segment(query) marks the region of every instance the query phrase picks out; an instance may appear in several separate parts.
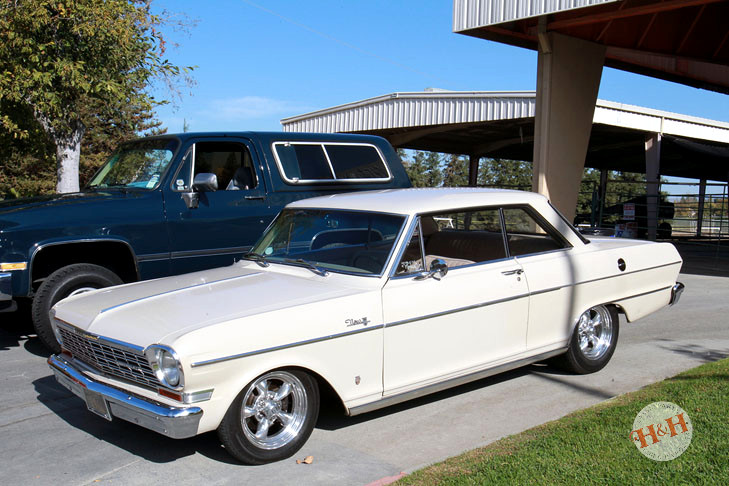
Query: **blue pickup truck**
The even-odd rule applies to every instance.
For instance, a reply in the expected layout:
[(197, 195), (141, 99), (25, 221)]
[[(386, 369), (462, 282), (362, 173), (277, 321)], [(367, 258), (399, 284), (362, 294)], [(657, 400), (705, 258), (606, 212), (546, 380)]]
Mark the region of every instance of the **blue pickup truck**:
[(385, 139), (373, 136), (295, 133), (244, 132), (240, 133), (190, 133), (143, 138), (122, 145), (81, 192), (0, 202), (0, 312), (15, 311), (19, 299), (30, 299), (33, 324), (41, 341), (53, 351), (60, 352), (47, 312), (59, 299), (92, 289), (231, 264), (247, 251), (282, 207), (293, 200), (339, 192), (410, 187), (410, 182), (398, 155)]

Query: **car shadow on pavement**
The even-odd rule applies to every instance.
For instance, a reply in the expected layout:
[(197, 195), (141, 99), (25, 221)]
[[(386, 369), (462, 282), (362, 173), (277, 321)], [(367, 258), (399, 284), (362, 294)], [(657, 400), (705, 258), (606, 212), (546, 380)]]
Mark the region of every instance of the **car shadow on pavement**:
[(153, 463), (170, 463), (187, 456), (191, 456), (198, 453), (217, 462), (239, 465), (222, 447), (214, 433), (206, 433), (187, 439), (172, 439), (120, 419), (109, 421), (88, 411), (83, 401), (57, 383), (53, 376), (48, 376), (33, 381), (38, 401), (71, 426), (84, 432), (99, 440), (106, 442)]

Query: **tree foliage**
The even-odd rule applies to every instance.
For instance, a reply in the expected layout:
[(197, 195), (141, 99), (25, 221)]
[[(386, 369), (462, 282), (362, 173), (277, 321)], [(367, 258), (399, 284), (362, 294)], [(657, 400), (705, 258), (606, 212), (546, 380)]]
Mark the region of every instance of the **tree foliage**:
[[(94, 154), (109, 150), (104, 145), (118, 133), (132, 134), (155, 127), (150, 113), (159, 102), (147, 91), (151, 83), (158, 78), (174, 87), (190, 68), (181, 68), (170, 63), (165, 57), (165, 42), (160, 29), (166, 19), (151, 13), (149, 0), (0, 0), (0, 131), (5, 138), (38, 142), (43, 139), (55, 149), (59, 191), (78, 189), (78, 157), (85, 134), (93, 130), (93, 136), (86, 143), (98, 148)], [(41, 157), (33, 159), (42, 162)]]

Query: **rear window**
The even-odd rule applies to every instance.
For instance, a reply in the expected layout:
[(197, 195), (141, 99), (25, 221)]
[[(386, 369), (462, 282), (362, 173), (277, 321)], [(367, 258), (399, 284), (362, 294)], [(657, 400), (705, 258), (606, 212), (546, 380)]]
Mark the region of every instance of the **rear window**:
[(326, 143), (298, 142), (275, 142), (274, 151), (283, 179), (290, 183), (354, 182), (376, 182), (389, 181), (392, 177), (381, 154), (375, 146), (366, 144)]

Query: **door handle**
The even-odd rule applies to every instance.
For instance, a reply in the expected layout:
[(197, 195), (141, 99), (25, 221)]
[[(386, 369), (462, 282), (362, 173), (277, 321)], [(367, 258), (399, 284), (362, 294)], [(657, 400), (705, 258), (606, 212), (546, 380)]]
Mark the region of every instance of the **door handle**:
[(524, 272), (523, 271), (522, 269), (515, 269), (513, 270), (509, 270), (500, 272), (504, 275), (520, 275)]
[(263, 200), (266, 198), (263, 196), (259, 196), (248, 195), (244, 196), (244, 199), (249, 200)]

